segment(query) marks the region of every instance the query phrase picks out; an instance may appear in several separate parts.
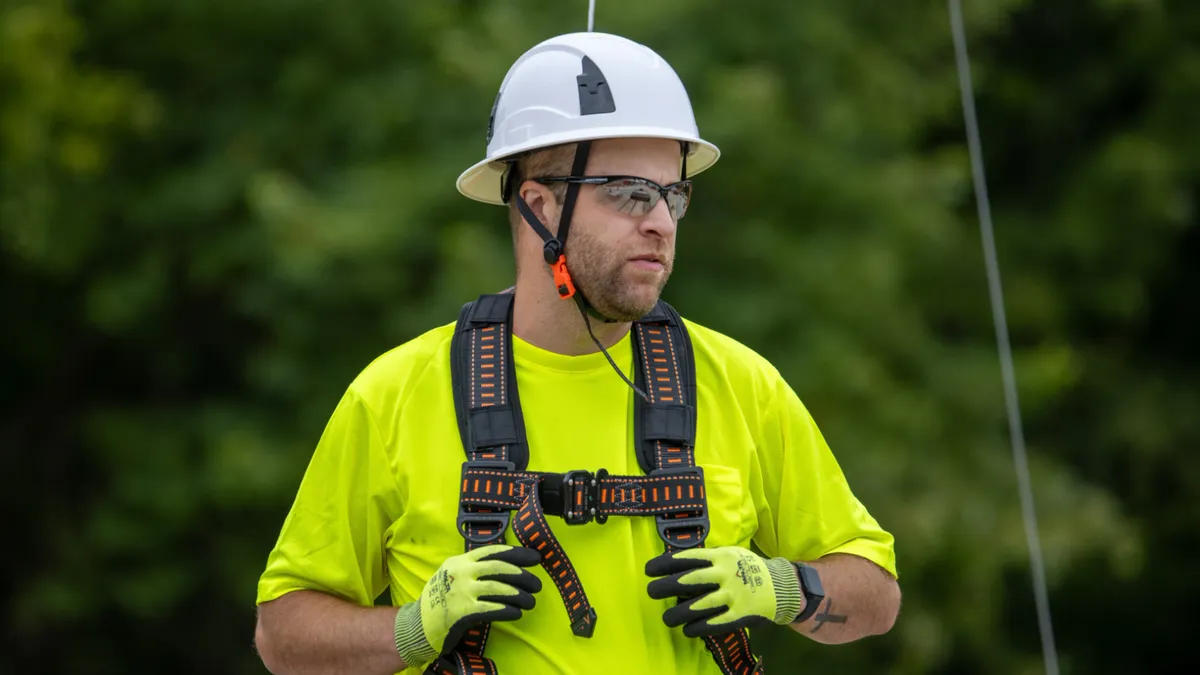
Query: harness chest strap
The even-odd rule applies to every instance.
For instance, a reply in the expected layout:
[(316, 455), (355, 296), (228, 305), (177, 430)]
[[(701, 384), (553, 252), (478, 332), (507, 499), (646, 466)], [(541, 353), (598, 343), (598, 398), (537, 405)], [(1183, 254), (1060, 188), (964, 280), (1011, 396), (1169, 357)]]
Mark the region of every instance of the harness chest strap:
[(652, 476), (610, 475), (606, 472), (572, 471), (565, 474), (509, 471), (468, 462), (463, 465), (460, 504), (508, 510), (519, 509), (532, 489), (536, 490), (538, 499), (547, 513), (560, 516), (569, 525), (585, 524), (594, 520), (601, 522), (614, 515), (645, 516), (696, 511), (702, 508), (705, 497), (702, 471), (698, 469), (684, 469)]

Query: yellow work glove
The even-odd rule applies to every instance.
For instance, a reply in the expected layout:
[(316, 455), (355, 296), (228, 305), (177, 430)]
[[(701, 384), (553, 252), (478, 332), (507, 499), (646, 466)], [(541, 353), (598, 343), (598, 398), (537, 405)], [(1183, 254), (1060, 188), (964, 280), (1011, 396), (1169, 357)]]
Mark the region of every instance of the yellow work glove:
[(534, 593), (541, 591), (541, 580), (523, 568), (539, 564), (542, 556), (534, 549), (504, 545), (490, 545), (447, 559), (425, 585), (419, 600), (403, 605), (397, 613), (394, 632), (397, 650), (408, 666), (423, 668), (437, 658), (442, 652), (454, 648), (471, 626), (494, 621), (512, 621), (520, 618), (523, 611), (535, 607)]
[(648, 584), (649, 596), (655, 599), (678, 597), (683, 601), (664, 612), (663, 619), (667, 627), (683, 626), (683, 633), (689, 637), (728, 633), (739, 629), (767, 623), (786, 624), (793, 622), (801, 610), (802, 594), (796, 571), (792, 563), (783, 558), (765, 559), (744, 548), (729, 545), (725, 547), (690, 549), (661, 555), (647, 562), (646, 575), (657, 578)]

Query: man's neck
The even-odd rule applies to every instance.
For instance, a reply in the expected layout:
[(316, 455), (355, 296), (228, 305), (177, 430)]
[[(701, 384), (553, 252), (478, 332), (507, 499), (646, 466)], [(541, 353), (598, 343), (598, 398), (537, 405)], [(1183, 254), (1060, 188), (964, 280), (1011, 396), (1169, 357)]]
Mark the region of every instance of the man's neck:
[[(560, 299), (550, 279), (539, 276), (535, 278), (519, 277), (514, 289), (513, 334), (536, 347), (552, 352), (567, 355), (579, 355), (593, 353), (598, 351), (588, 331), (575, 299)], [(608, 323), (589, 315), (592, 331), (601, 344), (607, 349), (621, 339), (630, 330), (630, 322)]]

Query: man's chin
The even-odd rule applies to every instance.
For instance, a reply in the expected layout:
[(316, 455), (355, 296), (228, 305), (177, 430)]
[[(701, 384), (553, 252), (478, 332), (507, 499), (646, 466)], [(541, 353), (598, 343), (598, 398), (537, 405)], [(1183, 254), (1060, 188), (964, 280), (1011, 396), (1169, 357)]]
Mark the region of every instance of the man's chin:
[(617, 300), (606, 298), (596, 305), (597, 310), (609, 318), (624, 322), (634, 321), (643, 317), (651, 311), (659, 300), (660, 292), (656, 290), (652, 292), (640, 293), (626, 296)]

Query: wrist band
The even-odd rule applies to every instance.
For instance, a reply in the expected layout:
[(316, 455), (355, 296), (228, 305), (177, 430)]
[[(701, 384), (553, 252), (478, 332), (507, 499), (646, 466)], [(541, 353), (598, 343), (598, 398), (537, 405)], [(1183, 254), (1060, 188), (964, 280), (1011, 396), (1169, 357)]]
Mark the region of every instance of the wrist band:
[(395, 647), (408, 668), (423, 668), (437, 658), (438, 654), (429, 643), (425, 635), (420, 612), (420, 600), (401, 606), (397, 613), (394, 625)]
[(801, 609), (802, 596), (799, 580), (795, 569), (791, 562), (782, 557), (778, 557), (767, 560), (766, 565), (774, 586), (776, 597), (776, 614), (773, 620), (775, 624), (784, 625), (794, 622)]

